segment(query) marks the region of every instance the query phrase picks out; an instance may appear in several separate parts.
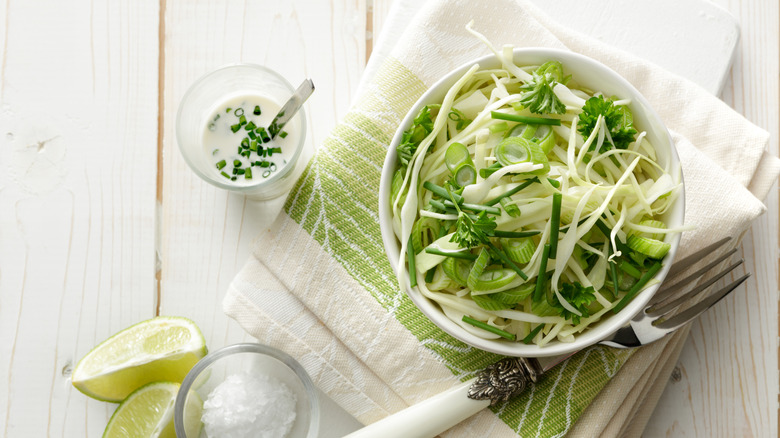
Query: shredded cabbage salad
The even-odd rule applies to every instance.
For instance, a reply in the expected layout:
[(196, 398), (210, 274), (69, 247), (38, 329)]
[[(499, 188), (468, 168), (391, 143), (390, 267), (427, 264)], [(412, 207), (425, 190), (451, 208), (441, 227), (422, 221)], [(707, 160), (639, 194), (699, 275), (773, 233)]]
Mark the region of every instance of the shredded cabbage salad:
[(619, 96), (606, 96), (578, 85), (575, 77), (565, 74), (565, 66), (555, 60), (532, 66), (516, 66), (511, 45), (498, 51), (468, 24), (467, 29), (488, 45), (500, 61), (501, 67), (487, 70), (474, 65), (451, 87), (441, 102), (423, 107), (397, 146), (397, 167), (392, 180), (390, 201), (394, 232), (402, 246), (397, 275), (402, 284), (406, 280), (424, 296), (438, 304), (446, 316), (472, 334), (489, 340), (502, 338), (542, 346), (552, 341), (568, 342), (600, 320), (622, 309), (634, 296), (654, 282), (653, 278), (670, 248), (669, 237), (683, 229), (669, 229), (661, 219), (681, 190), (680, 178), (658, 163), (655, 149), (633, 123), (629, 100)]

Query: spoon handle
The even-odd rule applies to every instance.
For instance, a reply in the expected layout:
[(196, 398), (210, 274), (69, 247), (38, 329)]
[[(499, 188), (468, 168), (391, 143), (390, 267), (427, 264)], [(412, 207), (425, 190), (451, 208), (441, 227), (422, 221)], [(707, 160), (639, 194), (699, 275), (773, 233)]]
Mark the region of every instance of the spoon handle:
[(269, 126), (269, 134), (272, 139), (280, 132), (285, 125), (297, 112), (304, 103), (314, 91), (314, 85), (312, 79), (305, 79), (295, 91), (289, 100), (285, 103)]

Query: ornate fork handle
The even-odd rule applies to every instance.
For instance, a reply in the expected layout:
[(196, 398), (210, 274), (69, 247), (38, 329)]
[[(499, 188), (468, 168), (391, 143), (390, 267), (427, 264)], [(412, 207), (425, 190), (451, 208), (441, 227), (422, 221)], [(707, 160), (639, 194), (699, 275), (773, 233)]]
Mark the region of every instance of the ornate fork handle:
[(480, 373), (468, 390), (468, 397), (475, 400), (490, 400), (490, 406), (509, 400), (520, 393), (531, 383), (536, 383), (539, 377), (543, 372), (541, 365), (537, 360), (532, 358), (507, 357), (489, 366)]

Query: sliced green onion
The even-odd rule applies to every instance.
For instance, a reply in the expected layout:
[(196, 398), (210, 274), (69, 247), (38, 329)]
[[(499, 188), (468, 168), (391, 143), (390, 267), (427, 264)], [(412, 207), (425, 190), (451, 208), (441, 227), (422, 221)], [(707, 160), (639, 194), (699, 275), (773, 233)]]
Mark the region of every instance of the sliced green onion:
[(243, 108), (238, 108), (234, 111), (234, 115), (238, 117), (240, 117), (244, 115), (244, 111)]
[(261, 109), (259, 105), (256, 105), (253, 112), (254, 115), (261, 115)]
[(523, 238), (512, 239), (508, 238), (501, 238), (500, 240), (502, 247), (505, 251), (510, 259), (517, 263), (522, 264), (528, 263), (531, 259), (535, 250), (535, 245), (532, 239), (528, 237)]
[(522, 278), (527, 281), (528, 276), (506, 255), (504, 251), (500, 249), (495, 247), (490, 241), (487, 244), (501, 260), (504, 264), (514, 271)]
[(504, 122), (500, 122), (492, 125), (488, 128), (490, 133), (496, 133), (506, 131), (508, 128), (508, 123)]
[(513, 305), (500, 302), (501, 301), (496, 300), (490, 295), (484, 294), (486, 295), (471, 295), (472, 300), (480, 307), (486, 310), (494, 311), (508, 309), (513, 307)]
[(626, 306), (631, 299), (638, 293), (661, 268), (662, 266), (661, 262), (657, 261), (649, 268), (639, 280), (626, 294), (616, 306), (611, 310), (615, 313), (618, 313), (622, 308)]
[(485, 269), (488, 265), (490, 261), (490, 256), (488, 252), (485, 248), (482, 248), (477, 258), (472, 266), (467, 279), (467, 284), (470, 289), (475, 290), (476, 285)]
[(226, 164), (226, 160), (223, 159), (217, 163), (216, 164), (216, 168), (221, 170), (221, 169), (225, 167), (227, 163)]
[(476, 181), (477, 172), (473, 164), (469, 163), (463, 163), (455, 170), (454, 174), (455, 182), (458, 187), (464, 187), (471, 184), (474, 184)]
[(256, 127), (256, 126), (253, 121), (249, 121), (244, 127), (245, 130), (250, 131), (254, 130)]
[(498, 328), (477, 320), (468, 316), (464, 315), (462, 321), (472, 325), (505, 338), (512, 341), (517, 340), (515, 335), (505, 331)]
[(538, 125), (530, 125), (523, 123), (519, 123), (512, 128), (506, 135), (506, 137), (512, 136), (521, 137), (528, 139), (530, 139), (533, 137)]
[(541, 301), (544, 291), (544, 287), (546, 282), (546, 275), (547, 267), (550, 251), (550, 244), (545, 244), (543, 250), (539, 272), (537, 278), (533, 299), (534, 303), (535, 302)]
[(247, 120), (245, 116), (243, 115), (242, 114), (239, 118), (239, 124), (242, 125), (242, 126), (247, 124)]
[(510, 114), (495, 111), (491, 111), (491, 116), (493, 119), (497, 119), (518, 122), (527, 124), (546, 125), (550, 125), (561, 126), (561, 119), (539, 117), (535, 117)]
[(550, 169), (550, 165), (545, 153), (540, 145), (527, 140), (521, 137), (508, 137), (501, 141), (494, 149), (494, 154), (499, 163), (505, 166), (526, 162), (530, 162), (534, 164), (542, 164), (542, 168), (526, 173), (537, 175), (543, 175), (548, 173)]
[(502, 207), (507, 214), (512, 217), (521, 217), (521, 212), (518, 206), (512, 203), (511, 199), (507, 197), (500, 199), (500, 203)]
[(545, 324), (541, 323), (534, 328), (534, 329), (521, 341), (526, 344), (530, 344), (536, 336), (543, 328)]
[(230, 175), (223, 171), (219, 173), (226, 178), (230, 179), (231, 177)]
[(506, 286), (517, 278), (517, 274), (513, 270), (506, 268), (491, 268), (483, 271), (474, 283), (473, 287), (469, 286), (472, 291), (483, 291), (494, 290)]
[(455, 142), (449, 146), (445, 152), (445, 164), (450, 171), (454, 174), (459, 166), (465, 163), (473, 163), (473, 162), (467, 147), (461, 143)]
[(469, 262), (454, 258), (448, 257), (441, 264), (443, 270), (445, 274), (459, 285), (463, 287), (467, 287), (467, 280), (471, 267)]
[(231, 130), (234, 134), (235, 133), (239, 130), (240, 130), (241, 126), (240, 124), (233, 124), (235, 125), (231, 125)]
[(490, 294), (494, 300), (507, 304), (513, 305), (518, 304), (530, 296), (534, 291), (535, 287), (534, 283), (529, 282), (514, 288)]
[(242, 166), (242, 162), (240, 160), (236, 159), (235, 159), (233, 163), (234, 166), (236, 167), (240, 167)]
[(286, 131), (281, 131), (278, 136), (282, 138), (286, 138), (288, 134)]
[(248, 179), (252, 179), (252, 172), (251, 168), (246, 168), (245, 171), (245, 178)]
[(552, 205), (550, 238), (550, 252), (549, 257), (555, 259), (556, 257), (557, 250), (560, 221), (562, 197), (561, 193), (554, 193), (553, 196)]
[(503, 167), (500, 163), (497, 162), (487, 167), (485, 167), (480, 169), (479, 174), (482, 178), (487, 178), (494, 173), (494, 172)]
[(627, 243), (628, 247), (640, 253), (655, 259), (661, 259), (667, 254), (671, 247), (671, 244), (655, 239), (636, 235), (632, 235), (628, 237)]

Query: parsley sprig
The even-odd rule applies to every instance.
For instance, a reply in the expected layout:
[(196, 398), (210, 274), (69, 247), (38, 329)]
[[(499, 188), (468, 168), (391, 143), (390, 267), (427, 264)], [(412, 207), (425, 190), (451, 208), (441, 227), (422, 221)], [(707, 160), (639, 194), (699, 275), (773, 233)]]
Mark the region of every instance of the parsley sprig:
[(581, 313), (581, 317), (569, 311), (559, 302), (554, 306), (560, 310), (560, 315), (566, 319), (571, 318), (572, 322), (576, 325), (580, 323), (580, 318), (591, 316), (588, 307), (596, 298), (593, 286), (585, 287), (578, 282), (572, 284), (568, 283), (564, 283), (559, 291), (562, 297), (570, 304)]
[[(599, 116), (600, 115), (604, 117), (611, 138), (615, 148), (621, 149), (625, 149), (635, 140), (636, 130), (633, 126), (633, 118), (631, 113), (627, 107), (623, 105), (615, 105), (613, 99), (607, 99), (602, 96), (595, 96), (588, 99), (583, 107), (583, 111), (580, 115), (577, 127), (579, 133), (587, 140), (594, 129)], [(601, 148), (609, 147), (609, 143), (605, 141)], [(595, 149), (595, 142), (590, 148)]]
[(562, 114), (566, 112), (566, 106), (558, 99), (553, 90), (554, 86), (558, 83), (565, 83), (569, 77), (564, 77), (562, 64), (557, 61), (548, 61), (535, 70), (532, 74), (532, 79), (521, 86), (522, 96), (518, 102), (535, 114)]
[(402, 138), (397, 148), (397, 155), (399, 164), (403, 167), (407, 167), (419, 145), (422, 141), (433, 129), (433, 116), (431, 112), (432, 109), (438, 109), (441, 105), (426, 105), (420, 111), (413, 121), (412, 126), (402, 134)]

